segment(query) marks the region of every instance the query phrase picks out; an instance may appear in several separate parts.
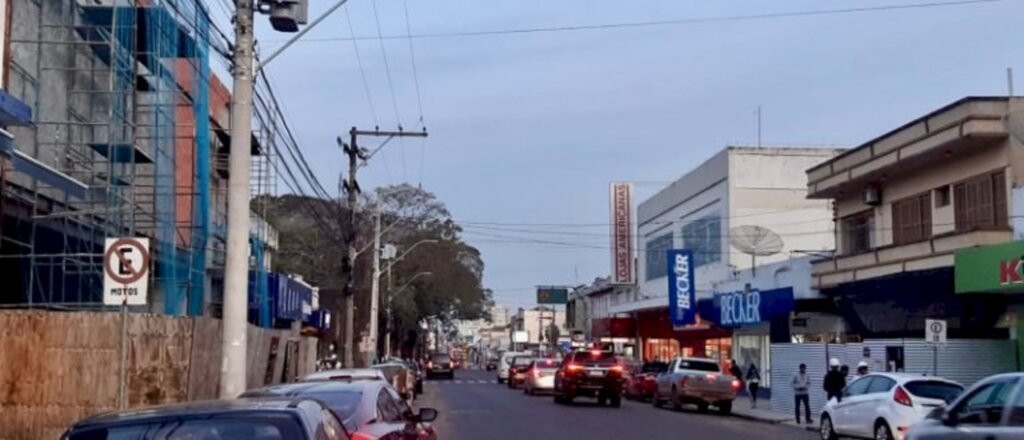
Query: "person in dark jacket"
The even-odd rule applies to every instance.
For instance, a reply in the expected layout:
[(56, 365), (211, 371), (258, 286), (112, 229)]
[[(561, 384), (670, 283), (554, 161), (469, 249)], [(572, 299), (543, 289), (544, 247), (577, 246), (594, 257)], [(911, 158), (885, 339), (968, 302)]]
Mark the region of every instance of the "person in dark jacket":
[(734, 376), (736, 379), (740, 381), (740, 389), (744, 389), (744, 379), (743, 372), (741, 368), (738, 364), (735, 359), (730, 359), (730, 364), (729, 371), (730, 375)]
[(838, 401), (841, 401), (842, 395), (842, 391), (846, 385), (846, 380), (841, 371), (840, 370), (840, 361), (836, 358), (832, 358), (830, 361), (830, 369), (825, 376), (823, 386), (827, 396), (827, 400), (834, 398)]
[(756, 365), (752, 362), (749, 366), (745, 377), (750, 395), (752, 404), (752, 408), (756, 408), (756, 404), (758, 395), (760, 378), (761, 379), (759, 371)]

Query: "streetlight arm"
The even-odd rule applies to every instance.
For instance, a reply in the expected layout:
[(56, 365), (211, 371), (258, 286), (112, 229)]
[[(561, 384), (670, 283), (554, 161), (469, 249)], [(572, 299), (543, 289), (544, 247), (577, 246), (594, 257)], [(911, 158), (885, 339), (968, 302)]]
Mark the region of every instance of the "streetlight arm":
[(422, 244), (430, 243), (435, 244), (439, 242), (435, 239), (425, 239), (417, 242), (399, 256), (392, 262), (385, 267), (385, 270), (389, 270), (417, 247)]
[(405, 289), (412, 285), (413, 282), (418, 278), (422, 276), (431, 276), (434, 274), (428, 271), (426, 272), (420, 272), (415, 275), (407, 282), (400, 288), (391, 293), (392, 296), (396, 295)]
[(349, 0), (340, 0), (340, 1), (318, 17), (313, 22), (306, 26), (297, 34), (286, 42), (265, 59), (261, 62), (255, 65), (254, 71), (259, 72), (268, 64), (285, 50), (306, 34), (348, 1)]

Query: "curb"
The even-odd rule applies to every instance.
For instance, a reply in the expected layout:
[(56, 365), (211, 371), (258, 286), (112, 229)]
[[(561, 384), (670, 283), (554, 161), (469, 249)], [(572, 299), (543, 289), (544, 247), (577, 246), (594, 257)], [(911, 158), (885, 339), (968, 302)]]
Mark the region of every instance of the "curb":
[(742, 419), (760, 422), (772, 425), (780, 425), (792, 427), (792, 428), (805, 430), (811, 432), (818, 432), (818, 427), (811, 425), (795, 425), (788, 423), (790, 420), (771, 419), (762, 417), (756, 415), (733, 412), (731, 416)]

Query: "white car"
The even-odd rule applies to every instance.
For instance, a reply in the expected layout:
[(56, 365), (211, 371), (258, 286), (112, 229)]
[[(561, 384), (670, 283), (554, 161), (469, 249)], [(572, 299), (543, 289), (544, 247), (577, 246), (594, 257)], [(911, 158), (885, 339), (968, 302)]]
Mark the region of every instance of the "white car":
[(555, 359), (537, 359), (529, 365), (527, 370), (523, 385), (524, 393), (528, 395), (534, 395), (540, 392), (552, 392), (554, 389), (554, 381), (556, 373), (561, 363)]
[(929, 413), (953, 400), (963, 392), (964, 387), (959, 383), (942, 378), (903, 373), (873, 373), (854, 379), (843, 391), (841, 401), (834, 399), (827, 402), (820, 416), (820, 435), (823, 440), (832, 440), (842, 436), (873, 438), (879, 440), (904, 439), (910, 426), (923, 420)]
[(502, 354), (497, 370), (498, 370), (497, 377), (498, 383), (506, 383), (509, 377), (509, 370), (512, 360), (518, 356), (530, 356), (533, 354), (529, 352), (514, 352), (510, 351)]
[(913, 426), (907, 436), (908, 440), (975, 440), (998, 439), (1019, 439), (1024, 438), (1024, 395), (1024, 373), (1002, 373), (983, 379), (966, 391), (956, 400), (945, 407), (934, 411), (924, 421)]

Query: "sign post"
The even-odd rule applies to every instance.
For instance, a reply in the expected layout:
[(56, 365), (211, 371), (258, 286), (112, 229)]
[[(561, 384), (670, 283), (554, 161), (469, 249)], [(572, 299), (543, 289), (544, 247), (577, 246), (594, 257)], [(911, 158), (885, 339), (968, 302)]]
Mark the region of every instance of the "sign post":
[(126, 238), (106, 238), (103, 262), (104, 284), (103, 301), (104, 305), (120, 305), (121, 331), (118, 400), (119, 409), (124, 409), (127, 405), (127, 356), (128, 346), (127, 305), (146, 305), (148, 290), (149, 240), (144, 238), (124, 237)]
[(945, 320), (929, 319), (925, 319), (926, 343), (932, 347), (933, 353), (933, 375), (938, 375), (937, 368), (937, 353), (939, 345), (945, 345), (947, 340), (947, 323)]

